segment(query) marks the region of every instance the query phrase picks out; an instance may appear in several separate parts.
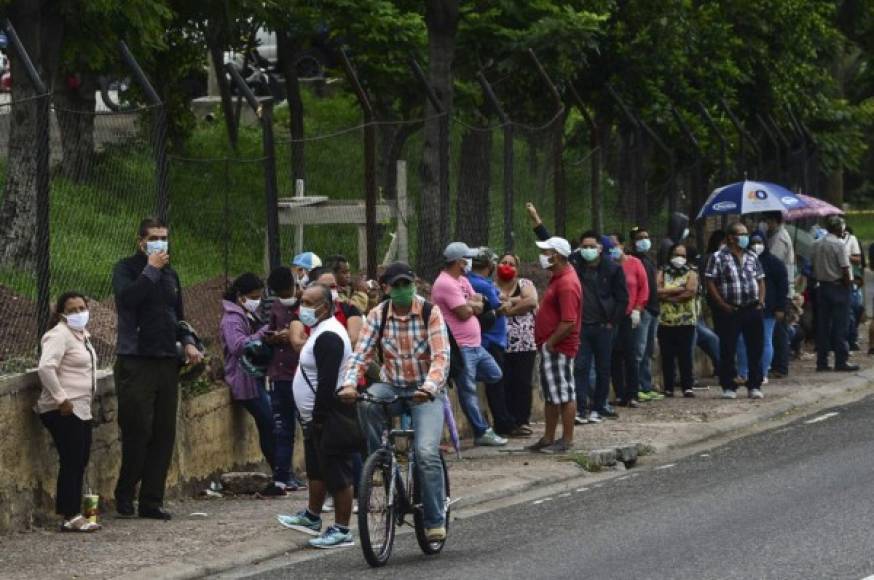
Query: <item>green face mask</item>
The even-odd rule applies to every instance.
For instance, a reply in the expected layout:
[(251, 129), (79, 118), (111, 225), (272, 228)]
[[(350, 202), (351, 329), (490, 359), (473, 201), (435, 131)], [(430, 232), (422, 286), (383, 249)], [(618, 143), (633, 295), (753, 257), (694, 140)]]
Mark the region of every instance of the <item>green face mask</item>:
[(391, 288), (389, 296), (395, 304), (402, 307), (406, 307), (411, 305), (415, 294), (415, 286), (411, 284), (404, 286)]

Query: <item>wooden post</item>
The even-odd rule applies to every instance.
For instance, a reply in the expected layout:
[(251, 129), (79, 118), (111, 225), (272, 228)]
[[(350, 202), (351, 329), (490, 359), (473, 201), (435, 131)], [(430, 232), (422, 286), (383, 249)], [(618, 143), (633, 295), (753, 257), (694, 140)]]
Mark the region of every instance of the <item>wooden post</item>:
[(397, 260), (409, 263), (408, 225), (407, 221), (409, 216), (409, 211), (407, 197), (407, 169), (405, 160), (397, 160), (397, 207), (396, 211), (397, 225)]

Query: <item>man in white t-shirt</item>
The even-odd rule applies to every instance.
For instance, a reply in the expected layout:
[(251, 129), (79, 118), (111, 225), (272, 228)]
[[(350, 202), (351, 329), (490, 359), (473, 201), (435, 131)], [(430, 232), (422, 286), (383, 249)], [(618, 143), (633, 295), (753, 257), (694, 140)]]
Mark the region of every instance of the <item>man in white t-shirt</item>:
[(462, 242), (452, 242), (446, 248), (443, 254), (445, 267), (432, 286), (431, 295), (433, 303), (439, 307), (451, 332), (457, 343), (464, 359), (465, 369), (457, 381), (459, 400), (463, 410), (474, 431), (476, 445), (491, 446), (503, 446), (508, 440), (497, 435), (485, 420), (480, 409), (476, 385), (478, 379), (489, 385), (499, 382), (502, 378), (502, 371), (488, 351), (482, 347), (480, 323), (477, 316), (483, 312), (484, 304), (482, 295), (476, 293), (464, 274), (470, 271), (476, 252)]

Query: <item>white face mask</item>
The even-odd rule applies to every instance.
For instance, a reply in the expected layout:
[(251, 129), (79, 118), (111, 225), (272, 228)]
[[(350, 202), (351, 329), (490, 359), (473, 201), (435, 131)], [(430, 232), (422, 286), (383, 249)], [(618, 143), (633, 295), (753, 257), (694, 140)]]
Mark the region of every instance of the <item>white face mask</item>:
[(472, 259), (467, 258), (463, 261), (465, 262), (463, 268), (464, 273), (466, 274), (470, 272), (472, 268)]
[(686, 264), (686, 258), (681, 256), (676, 256), (670, 259), (671, 265), (678, 269), (684, 267)]
[(69, 328), (79, 331), (84, 330), (88, 323), (90, 318), (90, 313), (86, 309), (86, 311), (65, 315), (64, 318)]
[(339, 297), (339, 291), (334, 289), (332, 289), (331, 292), (332, 301), (334, 302), (338, 301)]
[(168, 241), (164, 240), (157, 240), (153, 241), (146, 241), (146, 255), (152, 255), (161, 252), (167, 253), (168, 249)]
[(254, 315), (260, 305), (261, 301), (260, 299), (244, 299), (243, 304), (243, 308)]
[(553, 265), (551, 257), (543, 254), (539, 254), (539, 262), (542, 269), (550, 269)]
[(292, 297), (290, 298), (280, 298), (279, 300), (280, 304), (281, 304), (286, 307), (293, 307), (296, 303), (297, 302), (296, 298)]
[(751, 245), (751, 247), (752, 251), (757, 255), (761, 255), (764, 250), (764, 245), (760, 243), (755, 243)]

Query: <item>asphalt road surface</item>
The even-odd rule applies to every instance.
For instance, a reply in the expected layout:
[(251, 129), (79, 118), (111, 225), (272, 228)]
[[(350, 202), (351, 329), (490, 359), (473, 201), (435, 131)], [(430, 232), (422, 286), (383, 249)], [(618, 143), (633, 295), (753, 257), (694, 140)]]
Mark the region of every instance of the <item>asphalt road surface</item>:
[[(601, 487), (576, 490), (568, 495), (536, 500), (453, 522), (444, 554), (427, 558), (420, 553), (412, 535), (399, 536), (389, 565), (376, 571), (366, 566), (358, 546), (317, 555), (251, 577), (308, 579), (313, 578), (507, 579), (576, 578), (609, 579), (862, 579), (874, 574), (874, 397), (850, 406), (819, 413), (778, 429), (745, 438), (671, 464), (629, 470), (627, 479), (606, 481)], [(234, 572), (245, 577), (246, 569)]]

